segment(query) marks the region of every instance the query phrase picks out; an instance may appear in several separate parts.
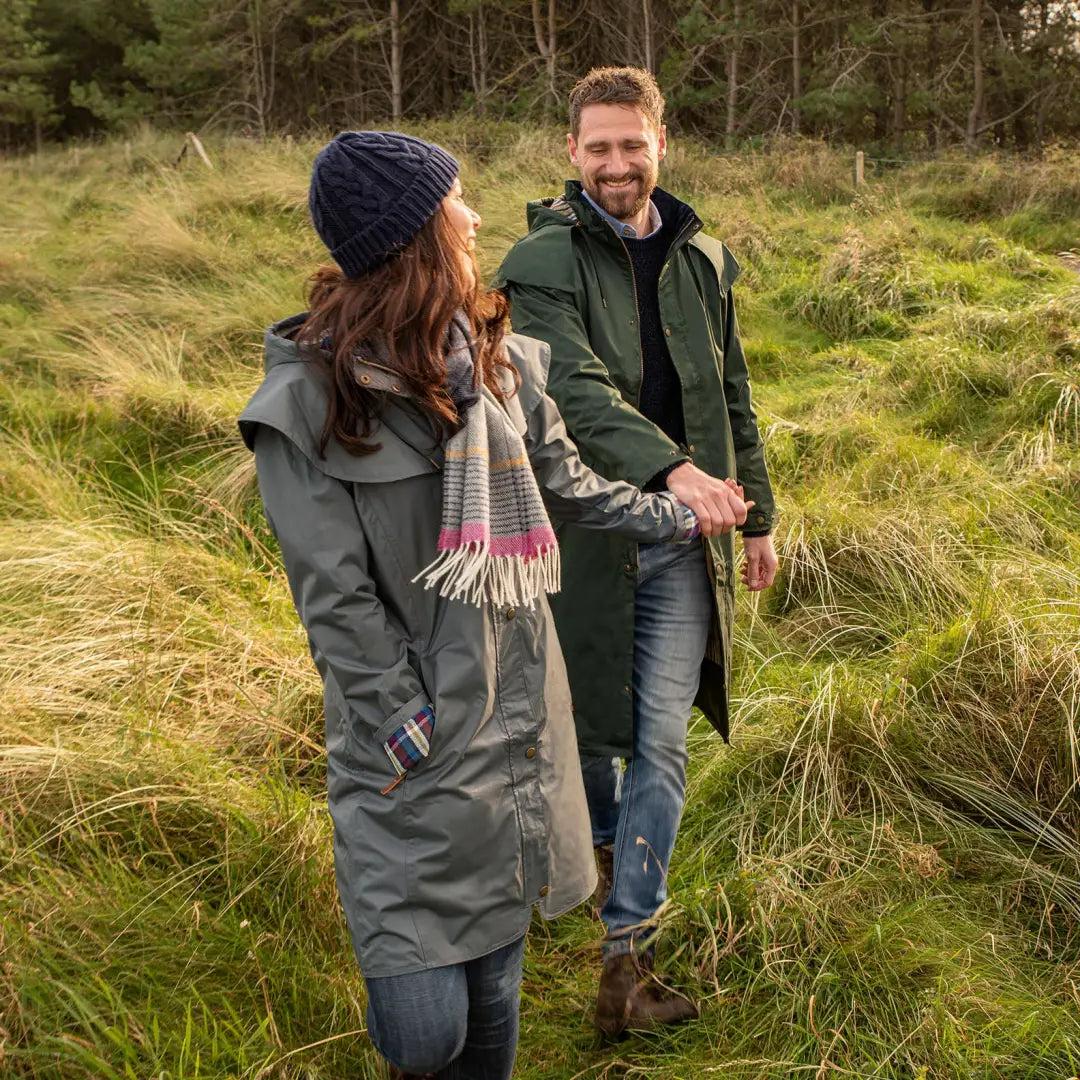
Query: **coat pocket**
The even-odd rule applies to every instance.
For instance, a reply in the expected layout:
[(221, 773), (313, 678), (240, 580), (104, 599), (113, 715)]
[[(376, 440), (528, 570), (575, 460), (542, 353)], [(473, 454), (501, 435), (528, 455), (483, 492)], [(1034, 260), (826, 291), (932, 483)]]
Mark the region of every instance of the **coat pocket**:
[(426, 707), (431, 707), (432, 703), (426, 692), (418, 694), (396, 710), (374, 731), (374, 743), (379, 744), (384, 743), (392, 734), (408, 720), (420, 713)]
[(428, 703), (418, 712), (404, 720), (381, 744), (398, 776), (402, 776), (419, 764), (429, 756), (435, 725), (434, 709)]

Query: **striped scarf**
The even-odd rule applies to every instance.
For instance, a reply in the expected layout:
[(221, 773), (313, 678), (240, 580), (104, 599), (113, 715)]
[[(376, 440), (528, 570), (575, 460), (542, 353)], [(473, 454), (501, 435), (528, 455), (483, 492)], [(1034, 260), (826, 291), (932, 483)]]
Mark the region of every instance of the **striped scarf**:
[(461, 598), (471, 604), (522, 605), (531, 607), (538, 596), (559, 591), (561, 575), (558, 546), (523, 441), (494, 396), (484, 387), (475, 387), (475, 347), (469, 326), (462, 316), (451, 322), (446, 359), (448, 389), (465, 424), (448, 442), (445, 455), (441, 528), (436, 559), (413, 579), (449, 598)]

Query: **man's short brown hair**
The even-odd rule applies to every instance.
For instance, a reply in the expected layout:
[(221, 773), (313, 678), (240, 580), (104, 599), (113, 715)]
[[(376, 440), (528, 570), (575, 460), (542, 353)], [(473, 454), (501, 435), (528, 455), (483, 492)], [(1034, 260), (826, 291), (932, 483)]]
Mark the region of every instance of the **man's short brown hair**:
[(590, 70), (572, 89), (569, 101), (569, 115), (571, 132), (576, 138), (579, 132), (581, 112), (588, 104), (626, 104), (637, 108), (658, 132), (663, 122), (664, 98), (653, 75), (646, 70), (634, 67), (603, 67)]

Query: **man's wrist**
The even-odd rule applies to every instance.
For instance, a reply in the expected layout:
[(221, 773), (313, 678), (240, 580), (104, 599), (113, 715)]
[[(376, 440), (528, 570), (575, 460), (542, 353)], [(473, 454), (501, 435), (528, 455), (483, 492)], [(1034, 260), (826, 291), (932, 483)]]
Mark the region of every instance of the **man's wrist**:
[[(755, 506), (749, 511), (742, 531), (745, 537), (765, 536), (770, 534), (774, 525), (772, 514), (768, 510), (760, 509)], [(748, 493), (747, 498), (754, 498)]]
[(667, 466), (655, 474), (646, 484), (643, 488), (644, 491), (649, 493), (666, 491), (668, 478), (672, 472), (688, 462), (689, 458), (681, 458), (681, 459)]

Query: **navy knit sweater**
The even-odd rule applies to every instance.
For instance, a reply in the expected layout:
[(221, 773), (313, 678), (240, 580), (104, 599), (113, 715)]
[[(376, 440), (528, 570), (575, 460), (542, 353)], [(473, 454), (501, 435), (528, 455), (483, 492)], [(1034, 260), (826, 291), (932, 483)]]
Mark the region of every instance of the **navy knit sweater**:
[(641, 239), (624, 238), (634, 272), (643, 364), (643, 374), (638, 408), (642, 415), (653, 422), (676, 444), (685, 447), (686, 441), (681, 384), (670, 354), (660, 312), (658, 293), (659, 277), (675, 234), (670, 222), (665, 222), (661, 229), (651, 236)]

